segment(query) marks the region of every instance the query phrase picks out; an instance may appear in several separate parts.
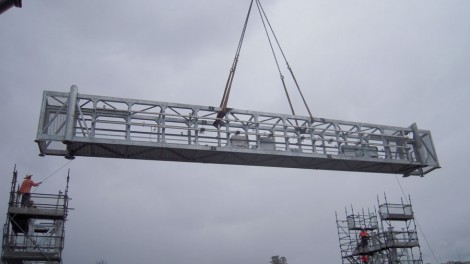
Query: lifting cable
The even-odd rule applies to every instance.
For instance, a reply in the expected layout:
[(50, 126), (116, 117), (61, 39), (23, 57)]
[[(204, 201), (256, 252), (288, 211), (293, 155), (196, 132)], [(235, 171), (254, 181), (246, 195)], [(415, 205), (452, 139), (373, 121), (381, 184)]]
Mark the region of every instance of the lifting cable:
[(225, 115), (230, 92), (238, 61), (245, 34), (251, 11), (253, 3), (253, 0), (251, 0), (247, 15), (245, 21), (244, 25), (239, 42), (235, 56), (226, 84), (223, 96), (221, 102), (220, 106), (221, 110), (220, 111), (217, 115), (217, 119), (216, 120), (213, 124), (216, 128), (220, 125), (222, 121), (221, 120)]
[[(73, 161), (73, 160), (74, 159), (70, 160), (64, 164), (56, 170), (51, 174), (46, 177), (46, 178), (41, 181), (41, 183), (43, 183), (53, 176), (66, 166)], [(38, 188), (41, 186), (36, 186), (34, 190), (33, 191), (33, 192)], [(70, 168), (69, 171), (68, 173), (70, 173)]]
[(284, 79), (284, 77), (280, 69), (278, 61), (272, 43), (266, 24), (268, 25), (272, 35), (276, 43), (278, 48), (281, 53), (284, 60), (293, 80), (300, 95), (307, 110), (312, 121), (313, 121), (313, 116), (304, 97), (296, 78), (290, 65), (289, 64), (284, 52), (272, 27), (266, 14), (261, 4), (260, 0), (256, 0), (257, 5), (263, 25), (270, 45), (280, 76), (291, 110), (293, 115), (295, 114), (293, 107)]
[[(413, 216), (415, 219), (415, 221), (430, 251), (434, 259), (436, 264), (438, 264), (439, 263), (435, 254), (432, 248), (419, 223), (415, 216)], [(397, 182), (406, 201), (407, 203), (411, 205), (411, 200), (410, 200), (406, 198), (407, 196), (399, 180), (397, 175), (395, 175)]]
[[(284, 60), (293, 80), (300, 95), (312, 121), (313, 121), (313, 117), (301, 90), (296, 78), (290, 65), (289, 64), (285, 55), (271, 25), (263, 8), (261, 4), (260, 0), (256, 0), (256, 4), (262, 21), (265, 32), (266, 33), (275, 62), (280, 75), (281, 80), (292, 113), (295, 117), (295, 112), (290, 98), (282, 72), (280, 68), (279, 64), (268, 29), (267, 24), (271, 33)], [(251, 12), (253, 4), (253, 0), (251, 0), (250, 4), (242, 32), (237, 49), (233, 63), (227, 80), (222, 99), (220, 105), (221, 110), (217, 113), (217, 118), (213, 124), (216, 128), (217, 127), (222, 124), (222, 118), (224, 118), (226, 113), (229, 96), (239, 57), (247, 26)]]

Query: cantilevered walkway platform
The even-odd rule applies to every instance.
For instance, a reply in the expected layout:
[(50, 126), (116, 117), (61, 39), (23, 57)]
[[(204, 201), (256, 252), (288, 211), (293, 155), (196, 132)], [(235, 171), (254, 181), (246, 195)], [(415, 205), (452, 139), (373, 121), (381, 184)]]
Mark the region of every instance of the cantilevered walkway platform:
[[(79, 156), (209, 163), (347, 171), (385, 173), (421, 176), (439, 167), (439, 163), (433, 143), (430, 131), (418, 129), (415, 124), (406, 128), (371, 124), (308, 117), (229, 109), (222, 119), (217, 119), (219, 107), (191, 105), (80, 94), (76, 86), (72, 86), (69, 92), (44, 91), (36, 141), (41, 155), (59, 155), (68, 158)], [(217, 120), (221, 121), (216, 127), (212, 124)]]

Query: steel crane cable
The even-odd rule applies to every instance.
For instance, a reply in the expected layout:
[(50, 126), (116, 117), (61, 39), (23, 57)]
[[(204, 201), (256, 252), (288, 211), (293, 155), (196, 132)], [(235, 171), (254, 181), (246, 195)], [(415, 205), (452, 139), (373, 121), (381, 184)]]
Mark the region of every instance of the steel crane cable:
[[(70, 160), (64, 164), (56, 170), (51, 174), (46, 177), (46, 178), (41, 181), (43, 183), (53, 176), (66, 166), (73, 161), (75, 160)], [(33, 192), (40, 187), (41, 186), (36, 186), (33, 190)]]
[(276, 64), (280, 74), (281, 80), (283, 84), (285, 92), (287, 96), (291, 110), (293, 115), (295, 114), (288, 92), (285, 84), (284, 77), (281, 72), (275, 52), (266, 25), (267, 24), (276, 43), (282, 55), (293, 80), (299, 93), (308, 112), (311, 119), (313, 121), (313, 116), (304, 97), (296, 78), (291, 67), (288, 62), (288, 61), (275, 33), (263, 8), (261, 4), (260, 0), (256, 0), (257, 5), (266, 34), (268, 38), (273, 55), (275, 59)]
[[(293, 79), (298, 91), (309, 114), (312, 121), (313, 121), (313, 116), (300, 89), (299, 85), (283, 51), (271, 25), (261, 4), (260, 0), (256, 0), (257, 7), (271, 48), (280, 76), (292, 113), (295, 117), (295, 112), (286, 86), (282, 72), (279, 66), (278, 60), (272, 43), (266, 23), (268, 24), (270, 30), (283, 57), (289, 71)], [(222, 119), (225, 116), (229, 97), (233, 81), (243, 42), (252, 8), (253, 4), (253, 0), (251, 0), (250, 4), (241, 35), (237, 48), (234, 60), (227, 80), (222, 99), (220, 105), (221, 110), (218, 113), (216, 119), (213, 124), (216, 128), (222, 124)], [(297, 125), (297, 120), (295, 120), (295, 121)]]
[[(436, 256), (432, 248), (419, 223), (415, 216), (413, 216), (418, 227), (421, 232), (421, 234), (423, 237), (434, 259), (436, 264), (438, 264), (438, 261)], [(396, 180), (406, 201), (411, 205), (411, 200), (406, 198), (407, 196), (399, 180), (397, 175), (395, 175)], [(409, 195), (408, 196), (409, 198)]]
[[(295, 112), (288, 92), (287, 89), (284, 79), (284, 77), (280, 68), (278, 60), (268, 31), (265, 21), (265, 19), (269, 25), (269, 21), (266, 16), (259, 0), (256, 0), (257, 7), (259, 12), (262, 23), (269, 43), (276, 65), (277, 69), (278, 69), (283, 86), (292, 114), (295, 115)], [(275, 35), (274, 34), (271, 27), (271, 31), (273, 35)], [(280, 49), (279, 45), (278, 46)]]
[(217, 127), (221, 123), (221, 119), (225, 116), (227, 105), (232, 84), (236, 69), (244, 38), (247, 26), (251, 12), (253, 3), (253, 0), (251, 0), (247, 15), (245, 21), (239, 42), (237, 48), (233, 63), (228, 77), (227, 80), (220, 106), (221, 109), (217, 115), (217, 118), (213, 124), (213, 125)]

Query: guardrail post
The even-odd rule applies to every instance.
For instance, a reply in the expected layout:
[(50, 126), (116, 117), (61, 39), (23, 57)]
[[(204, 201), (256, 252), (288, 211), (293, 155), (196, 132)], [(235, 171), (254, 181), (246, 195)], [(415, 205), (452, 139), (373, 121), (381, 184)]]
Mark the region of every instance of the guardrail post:
[[(415, 142), (415, 151), (417, 158), (417, 162), (418, 160), (421, 164), (425, 165), (425, 161), (427, 156), (426, 150), (424, 149), (422, 140), (420, 136), (418, 128), (416, 123), (411, 124), (411, 128), (413, 132), (413, 138)], [(423, 176), (423, 169), (421, 168), (416, 169), (418, 170), (420, 175)]]
[(77, 96), (78, 92), (78, 88), (76, 85), (72, 85), (70, 91), (68, 100), (67, 111), (65, 130), (64, 144), (65, 143), (66, 144), (72, 140), (74, 130), (75, 112)]
[[(72, 85), (70, 91), (68, 100), (67, 111), (65, 129), (65, 134), (64, 138), (63, 143), (67, 145), (71, 142), (73, 137), (74, 131), (75, 113), (77, 97), (78, 92), (78, 88), (76, 85)], [(67, 149), (67, 153), (64, 157), (68, 159), (72, 159), (74, 158), (73, 154), (69, 153), (68, 148)]]

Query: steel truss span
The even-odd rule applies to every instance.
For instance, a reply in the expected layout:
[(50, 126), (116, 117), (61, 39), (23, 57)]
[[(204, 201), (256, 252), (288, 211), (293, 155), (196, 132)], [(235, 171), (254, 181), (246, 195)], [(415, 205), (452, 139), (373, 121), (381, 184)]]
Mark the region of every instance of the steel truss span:
[(405, 176), (426, 174), (439, 167), (439, 164), (430, 131), (418, 129), (416, 123), (406, 128), (327, 119), (278, 114), (232, 109), (228, 109), (224, 117), (218, 120), (217, 115), (221, 109), (217, 107), (181, 104), (80, 94), (76, 86), (72, 86), (69, 93), (63, 92), (44, 91), (36, 141), (39, 147), (40, 155), (59, 155), (70, 159), (79, 156), (209, 163), (347, 171), (401, 174)]

